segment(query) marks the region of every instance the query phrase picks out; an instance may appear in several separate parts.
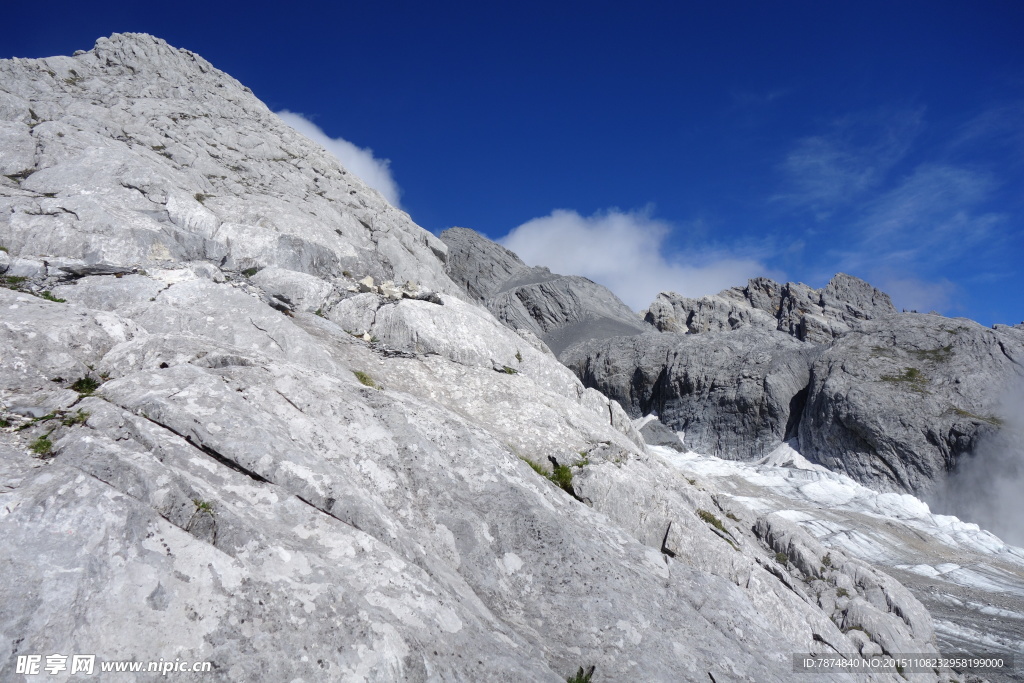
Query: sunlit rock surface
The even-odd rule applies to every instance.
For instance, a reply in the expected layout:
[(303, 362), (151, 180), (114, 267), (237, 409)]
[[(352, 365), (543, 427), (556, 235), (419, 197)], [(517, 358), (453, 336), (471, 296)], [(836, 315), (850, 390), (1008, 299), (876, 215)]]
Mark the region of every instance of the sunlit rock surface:
[[(96, 653), (100, 660), (210, 660), (215, 670), (181, 680), (563, 681), (581, 666), (596, 666), (595, 681), (789, 681), (794, 653), (936, 652), (933, 623), (921, 603), (884, 572), (835, 549), (827, 567), (814, 536), (781, 518), (724, 499), (650, 452), (619, 404), (582, 385), (528, 327), (516, 332), (473, 304), (444, 271), (448, 248), (276, 118), (245, 88), (198, 57), (149, 36), (122, 33), (72, 57), (0, 62), (0, 265), (5, 271), (0, 296), (0, 549), (0, 667), (5, 681), (20, 654)], [(916, 676), (915, 680), (949, 680), (949, 671)]]

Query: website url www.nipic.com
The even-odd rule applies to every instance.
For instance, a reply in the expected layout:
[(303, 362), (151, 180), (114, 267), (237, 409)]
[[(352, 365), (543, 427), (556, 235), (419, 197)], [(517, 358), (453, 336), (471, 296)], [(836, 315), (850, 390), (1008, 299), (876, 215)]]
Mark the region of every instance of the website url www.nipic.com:
[(97, 662), (97, 655), (71, 655), (53, 654), (51, 655), (18, 655), (16, 662), (16, 673), (24, 675), (59, 674), (77, 674), (92, 675), (98, 673), (157, 673), (163, 675), (178, 673), (196, 673), (211, 672), (213, 663), (206, 661), (156, 660), (147, 662), (115, 660)]

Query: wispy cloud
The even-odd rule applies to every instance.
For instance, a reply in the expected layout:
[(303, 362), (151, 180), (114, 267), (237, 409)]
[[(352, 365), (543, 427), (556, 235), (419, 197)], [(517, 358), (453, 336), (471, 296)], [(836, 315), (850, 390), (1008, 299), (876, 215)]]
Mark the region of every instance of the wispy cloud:
[(993, 231), (1003, 218), (1000, 214), (984, 212), (981, 208), (996, 187), (995, 180), (983, 172), (947, 165), (920, 165), (908, 177), (895, 187), (867, 204), (867, 213), (853, 224), (863, 236), (863, 246), (871, 250), (870, 258), (916, 262), (926, 259), (929, 263), (936, 264), (960, 256), (965, 248), (991, 239)]
[(359, 147), (343, 138), (332, 138), (316, 125), (301, 114), (285, 110), (276, 113), (283, 121), (298, 132), (324, 147), (331, 154), (336, 157), (345, 169), (359, 177), (370, 187), (378, 191), (394, 206), (399, 207), (400, 190), (391, 173), (389, 159), (376, 159), (372, 149)]
[(856, 200), (882, 183), (886, 174), (904, 157), (923, 125), (923, 109), (898, 111), (880, 111), (847, 116), (832, 122), (824, 132), (799, 139), (780, 167), (787, 178), (787, 188), (775, 198), (812, 211), (821, 219), (829, 218), (836, 209)]
[(515, 228), (499, 242), (516, 253), (528, 264), (546, 266), (556, 273), (584, 276), (609, 288), (632, 308), (639, 310), (647, 307), (659, 292), (674, 291), (687, 296), (698, 296), (715, 293), (732, 286), (744, 284), (748, 278), (768, 274), (781, 278), (780, 273), (771, 273), (757, 254), (740, 251), (709, 250), (670, 254), (666, 250), (666, 240), (673, 231), (673, 225), (652, 217), (650, 209), (626, 212), (611, 209), (586, 217), (572, 210), (555, 210), (549, 215), (531, 220)]

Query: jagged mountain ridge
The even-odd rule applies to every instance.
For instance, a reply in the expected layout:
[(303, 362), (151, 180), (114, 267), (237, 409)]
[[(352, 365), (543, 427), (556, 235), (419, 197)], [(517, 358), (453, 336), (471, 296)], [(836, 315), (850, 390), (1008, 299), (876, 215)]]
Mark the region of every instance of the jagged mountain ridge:
[[(599, 680), (790, 680), (793, 652), (935, 652), (934, 629), (922, 604), (883, 572), (834, 550), (826, 567), (817, 542), (778, 516), (753, 514), (738, 504), (723, 510), (714, 490), (696, 486), (648, 449), (619, 405), (580, 383), (532, 333), (510, 331), (483, 308), (465, 302), (444, 271), (447, 248), (271, 115), (245, 88), (192, 54), (145, 35), (118, 34), (73, 57), (0, 62), (0, 269), (5, 287), (0, 289), (0, 521), (5, 582), (0, 587), (0, 666), (5, 679), (21, 654), (83, 651), (114, 659), (212, 661), (215, 671), (183, 680), (563, 680), (580, 666), (597, 665)], [(558, 487), (522, 460), (551, 475), (555, 463), (576, 475)], [(358, 284), (367, 276), (398, 283)]]
[[(684, 434), (690, 449), (743, 461), (761, 458), (790, 438), (799, 437), (803, 454), (870, 487), (927, 496), (942, 488), (952, 472), (1002, 421), (1000, 401), (1024, 378), (1024, 329), (1000, 324), (989, 330), (968, 319), (897, 312), (886, 294), (855, 277), (840, 273), (819, 291), (799, 283), (780, 284), (762, 277), (714, 295), (696, 299), (661, 293), (644, 315), (652, 327), (620, 336), (578, 334), (562, 316), (555, 326), (572, 339), (558, 356), (585, 384), (616, 400), (633, 419), (655, 414), (665, 425)], [(487, 302), (514, 270), (493, 263), (516, 263), (516, 256), (496, 245), (489, 251), (476, 236), (474, 258), (452, 260), (446, 267), (460, 285), (473, 279), (472, 292), (487, 292)], [(585, 295), (575, 296), (577, 319), (606, 315), (590, 282)], [(541, 290), (529, 312), (549, 322), (562, 297)], [(499, 313), (497, 317), (514, 329), (523, 323)], [(562, 278), (571, 291), (574, 281)]]

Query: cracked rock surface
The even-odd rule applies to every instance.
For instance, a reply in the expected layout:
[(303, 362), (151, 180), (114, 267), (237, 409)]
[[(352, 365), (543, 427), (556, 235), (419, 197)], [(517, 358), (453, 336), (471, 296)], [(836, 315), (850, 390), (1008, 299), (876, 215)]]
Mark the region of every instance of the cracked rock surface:
[[(100, 660), (210, 660), (215, 669), (181, 680), (563, 681), (581, 666), (596, 666), (595, 680), (791, 681), (792, 653), (936, 651), (928, 613), (879, 570), (842, 562), (824, 576), (811, 571), (817, 547), (806, 533), (732, 505), (727, 510), (649, 450), (621, 407), (579, 380), (552, 355), (536, 330), (512, 331), (467, 297), (444, 271), (448, 248), (270, 113), (248, 90), (201, 58), (146, 35), (118, 34), (73, 57), (0, 61), (0, 240), (5, 287), (0, 288), (0, 560), (0, 677), (6, 679), (19, 654), (96, 653)], [(829, 595), (845, 584), (856, 610), (837, 610), (807, 590), (816, 580)], [(781, 570), (774, 559), (782, 542), (805, 562)], [(916, 676), (915, 680), (949, 680), (949, 671)]]

